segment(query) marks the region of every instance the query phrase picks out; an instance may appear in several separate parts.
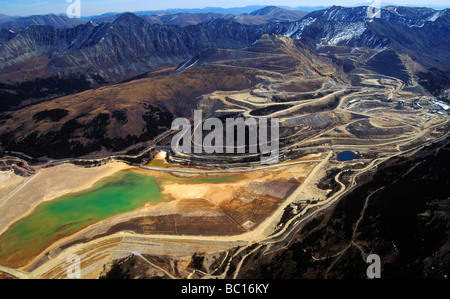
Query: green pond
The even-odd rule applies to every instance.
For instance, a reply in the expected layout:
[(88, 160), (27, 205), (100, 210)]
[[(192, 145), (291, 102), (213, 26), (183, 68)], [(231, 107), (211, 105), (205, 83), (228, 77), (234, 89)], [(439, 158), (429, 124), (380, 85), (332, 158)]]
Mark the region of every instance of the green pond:
[(77, 231), (91, 224), (98, 222), (111, 216), (135, 210), (147, 203), (157, 203), (163, 201), (164, 197), (161, 193), (158, 185), (153, 177), (131, 172), (120, 172), (111, 177), (99, 181), (89, 190), (64, 196), (55, 200), (41, 204), (28, 216), (18, 221), (0, 237), (0, 262), (6, 259), (7, 264), (17, 262), (27, 256), (33, 256), (39, 254), (43, 249), (54, 241)]

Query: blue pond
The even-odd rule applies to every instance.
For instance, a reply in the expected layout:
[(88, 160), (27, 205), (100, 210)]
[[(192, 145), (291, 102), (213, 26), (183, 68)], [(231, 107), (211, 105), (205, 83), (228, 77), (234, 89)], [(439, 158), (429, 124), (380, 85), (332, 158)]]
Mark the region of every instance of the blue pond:
[(355, 153), (351, 151), (345, 151), (340, 153), (337, 156), (338, 161), (350, 161), (355, 159), (359, 159), (361, 157)]

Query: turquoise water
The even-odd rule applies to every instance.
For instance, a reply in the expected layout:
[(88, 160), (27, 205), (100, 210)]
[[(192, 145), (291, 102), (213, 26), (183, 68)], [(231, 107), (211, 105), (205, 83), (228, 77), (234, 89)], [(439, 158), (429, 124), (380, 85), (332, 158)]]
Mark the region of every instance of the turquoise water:
[(111, 216), (135, 210), (147, 203), (157, 203), (164, 200), (158, 185), (153, 177), (131, 172), (120, 172), (95, 184), (91, 189), (61, 197), (61, 198), (40, 204), (30, 215), (18, 221), (0, 237), (0, 263), (6, 265), (22, 261), (27, 257), (37, 255), (54, 241), (84, 228), (91, 224), (98, 222)]
[(153, 177), (129, 171), (118, 173), (102, 180), (89, 189), (78, 193), (70, 194), (48, 202), (38, 205), (31, 214), (13, 224), (0, 238), (0, 264), (11, 267), (22, 264), (26, 261), (42, 252), (47, 247), (57, 240), (70, 235), (90, 225), (112, 216), (138, 209), (147, 203), (155, 204), (170, 198), (161, 194), (159, 184), (166, 182), (179, 182), (185, 184), (197, 184), (206, 183), (211, 184), (235, 181), (241, 179), (243, 175), (215, 176), (202, 176), (190, 178), (177, 177), (168, 174), (157, 180)]

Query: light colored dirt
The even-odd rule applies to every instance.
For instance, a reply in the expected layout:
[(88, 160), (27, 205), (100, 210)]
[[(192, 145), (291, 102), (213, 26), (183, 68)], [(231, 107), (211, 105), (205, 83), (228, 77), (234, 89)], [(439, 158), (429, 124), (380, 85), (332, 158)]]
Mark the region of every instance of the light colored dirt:
[[(294, 167), (289, 164), (269, 171), (256, 171), (239, 174), (173, 174), (169, 172), (151, 171), (135, 167), (131, 167), (121, 163), (112, 163), (96, 168), (87, 169), (69, 164), (65, 164), (52, 168), (42, 169), (34, 176), (17, 188), (16, 192), (7, 197), (1, 209), (9, 216), (0, 220), (1, 228), (5, 231), (9, 225), (28, 214), (40, 203), (54, 199), (66, 194), (77, 192), (90, 188), (98, 180), (122, 170), (129, 170), (154, 177), (160, 186), (162, 194), (173, 200), (163, 202), (157, 205), (149, 204), (135, 211), (114, 216), (86, 228), (72, 236), (68, 236), (55, 243), (62, 244), (77, 239), (88, 239), (105, 233), (114, 225), (122, 223), (141, 217), (152, 217), (172, 215), (178, 215), (184, 217), (231, 217), (222, 213), (222, 208), (239, 211), (245, 217), (246, 210), (239, 210), (242, 204), (249, 208), (253, 200), (260, 197), (265, 197), (265, 189), (278, 190), (279, 192), (270, 196), (282, 200), (293, 183), (288, 183), (289, 179), (300, 184), (304, 180), (315, 164), (314, 160), (319, 155), (310, 155), (304, 158), (306, 163), (298, 164)], [(221, 182), (200, 182), (196, 179), (207, 177), (211, 178), (225, 176), (237, 177), (231, 181)], [(255, 219), (238, 218), (239, 223), (243, 224), (251, 230), (255, 225)], [(273, 203), (268, 204), (267, 217), (272, 211)], [(58, 246), (50, 246), (57, 249), (52, 254), (59, 255)], [(159, 154), (156, 159), (163, 160), (163, 154)], [(247, 203), (245, 198), (239, 199), (245, 195), (249, 197)], [(256, 205), (253, 209), (258, 210), (260, 206)]]
[[(40, 170), (37, 174), (28, 179), (0, 200), (1, 211), (0, 226), (0, 233), (3, 233), (10, 224), (18, 219), (23, 217), (28, 214), (39, 204), (62, 196), (68, 194), (82, 191), (91, 187), (101, 179), (112, 175), (120, 171), (131, 168), (127, 165), (119, 162), (113, 162), (99, 167), (91, 168), (87, 168), (76, 166), (72, 164), (64, 164), (54, 167)], [(18, 179), (13, 176), (10, 184), (14, 184)]]
[[(394, 108), (395, 102), (388, 107), (364, 109), (357, 105), (346, 108), (341, 107), (349, 99), (361, 96), (363, 104), (374, 102), (368, 99), (369, 95), (399, 96), (403, 83), (390, 79), (392, 85), (384, 91), (367, 89), (347, 95), (343, 95), (332, 117), (340, 117), (347, 125), (354, 120), (346, 117), (350, 113), (357, 113), (368, 118), (373, 126), (384, 128), (400, 126), (407, 126), (411, 128), (406, 134), (387, 136), (360, 141), (357, 137), (352, 139), (341, 122), (335, 121), (341, 132), (334, 133), (335, 126), (320, 132), (315, 132), (293, 145), (294, 150), (304, 147), (319, 149), (320, 154), (312, 154), (296, 160), (290, 160), (282, 165), (253, 167), (249, 169), (216, 169), (209, 174), (221, 176), (241, 174), (242, 178), (232, 182), (186, 184), (181, 178), (197, 178), (202, 176), (204, 171), (200, 169), (188, 169), (178, 165), (173, 169), (167, 169), (163, 152), (155, 158), (154, 162), (160, 162), (160, 170), (148, 168), (144, 169), (132, 168), (137, 172), (155, 177), (160, 185), (163, 193), (175, 200), (143, 208), (126, 214), (118, 215), (91, 226), (76, 234), (60, 240), (52, 245), (50, 259), (32, 275), (60, 268), (67, 253), (84, 253), (88, 260), (86, 266), (98, 270), (102, 265), (102, 261), (124, 257), (135, 251), (143, 253), (165, 255), (192, 255), (193, 252), (213, 250), (245, 245), (254, 242), (276, 242), (281, 238), (286, 238), (290, 229), (289, 225), (297, 226), (297, 219), (303, 221), (334, 203), (340, 196), (355, 186), (355, 174), (347, 187), (339, 180), (341, 172), (334, 177), (341, 187), (333, 196), (327, 197), (326, 190), (317, 189), (318, 180), (326, 175), (326, 170), (337, 165), (342, 168), (349, 163), (336, 164), (335, 156), (331, 150), (356, 150), (362, 152), (376, 150), (378, 158), (369, 163), (366, 168), (357, 170), (360, 174), (378, 165), (375, 161), (386, 159), (390, 156), (402, 154), (401, 148), (410, 145), (412, 149), (423, 145), (426, 140), (434, 140), (427, 135), (443, 125), (449, 119), (442, 119), (436, 115), (427, 114), (426, 109), (415, 111), (409, 108), (400, 112)], [(282, 203), (261, 222), (255, 223), (250, 219), (240, 217), (238, 225), (252, 229), (240, 235), (177, 235), (168, 235), (159, 231), (153, 235), (145, 235), (124, 229), (113, 234), (108, 234), (108, 230), (114, 225), (142, 217), (157, 216), (176, 215), (180, 217), (189, 216), (222, 217), (221, 211), (215, 207), (223, 203), (220, 207), (235, 212), (234, 207), (252, 203), (254, 193), (263, 196), (270, 189), (275, 190), (270, 183), (277, 181), (282, 184), (291, 180), (303, 183), (282, 202)], [(277, 226), (285, 208), (292, 203), (298, 203), (307, 200), (313, 200), (318, 202), (309, 204), (296, 217), (291, 219), (279, 231)], [(231, 93), (219, 92), (213, 94), (232, 108), (237, 108), (236, 104), (231, 105), (225, 100), (225, 96), (233, 96), (243, 104), (251, 100), (245, 92), (240, 95)], [(34, 182), (36, 176), (22, 184), (28, 188)], [(375, 78), (364, 81), (376, 85), (381, 84)], [(83, 242), (69, 246), (77, 238)], [(407, 103), (413, 98), (407, 95), (405, 99)], [(314, 129), (314, 122), (310, 127), (304, 130)], [(167, 179), (168, 175), (178, 179)], [(54, 277), (61, 277), (56, 271)], [(194, 241), (196, 246), (189, 247)], [(38, 257), (44, 258), (45, 252)], [(98, 234), (106, 234), (103, 238)], [(68, 243), (68, 247), (60, 246)]]
[(11, 171), (6, 171), (8, 172), (0, 172), (0, 198), (2, 198), (5, 196), (15, 188), (21, 184), (25, 181), (25, 178), (15, 174)]

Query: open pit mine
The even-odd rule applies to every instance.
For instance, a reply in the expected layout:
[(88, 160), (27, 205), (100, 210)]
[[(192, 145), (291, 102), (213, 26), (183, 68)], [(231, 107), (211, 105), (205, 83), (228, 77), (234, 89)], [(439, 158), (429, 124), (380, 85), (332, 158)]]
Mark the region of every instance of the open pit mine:
[[(407, 8), (384, 8), (382, 13), (397, 17), (361, 20), (358, 8), (330, 8), (310, 13), (299, 20), (248, 25), (219, 19), (187, 26), (155, 25), (131, 13), (118, 16), (113, 22), (77, 24), (63, 30), (47, 26), (31, 26), (13, 33), (2, 30), (0, 36), (0, 155), (0, 278), (209, 278), (366, 278), (366, 257), (375, 251), (383, 262), (383, 277), (403, 277), (407, 268), (417, 277), (440, 277), (448, 271), (448, 212), (448, 175), (450, 120), (448, 101), (450, 59), (448, 55), (449, 11), (417, 10), (415, 24)], [(434, 53), (422, 48), (425, 43), (412, 43), (413, 37), (442, 39)], [(256, 143), (262, 132), (266, 133), (266, 144)], [(230, 129), (226, 120), (242, 120)], [(428, 193), (415, 200), (420, 192), (418, 185)], [(174, 126), (175, 119), (183, 119), (183, 126)], [(74, 88), (65, 81), (78, 82)], [(200, 125), (204, 134), (195, 134)], [(406, 248), (415, 248), (409, 257)]]

